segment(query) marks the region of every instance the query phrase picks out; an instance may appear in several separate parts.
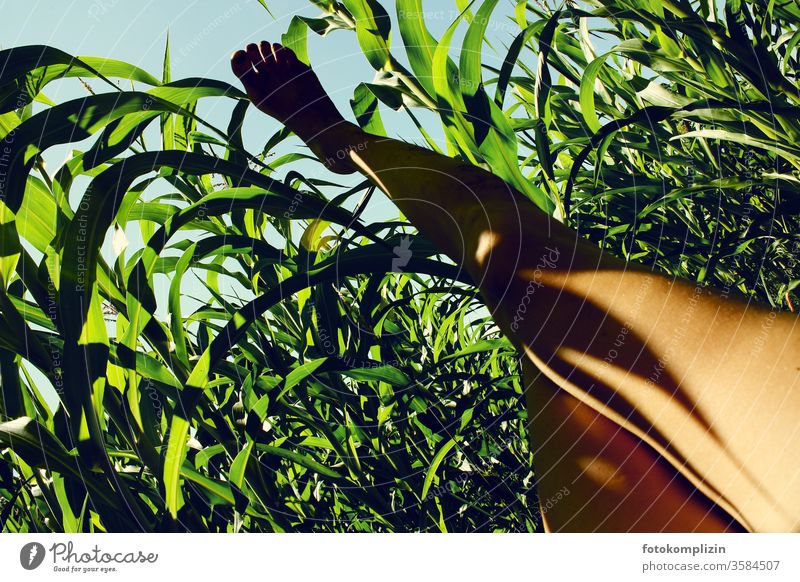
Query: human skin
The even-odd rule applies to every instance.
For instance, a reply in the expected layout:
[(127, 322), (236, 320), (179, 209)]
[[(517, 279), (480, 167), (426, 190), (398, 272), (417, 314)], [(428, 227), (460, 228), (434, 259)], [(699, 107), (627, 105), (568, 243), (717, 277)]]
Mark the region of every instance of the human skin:
[(368, 134), (342, 118), (311, 69), (286, 48), (264, 42), (233, 54), (232, 67), (256, 106), (292, 129), (334, 173), (361, 172), (383, 191), (422, 234), (471, 275), (498, 325), (520, 351), (540, 499), (547, 501), (568, 490), (542, 514), (547, 531), (798, 531), (800, 527), (800, 470), (797, 465), (800, 410), (800, 336), (795, 315), (778, 312), (614, 258), (578, 236), (576, 232), (548, 216), (499, 178), (480, 168), (404, 142)]

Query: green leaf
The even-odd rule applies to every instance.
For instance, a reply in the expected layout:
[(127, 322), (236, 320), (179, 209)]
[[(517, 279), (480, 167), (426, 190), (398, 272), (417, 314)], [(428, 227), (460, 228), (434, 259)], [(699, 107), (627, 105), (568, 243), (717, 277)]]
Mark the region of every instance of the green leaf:
[(394, 386), (406, 386), (411, 383), (411, 380), (406, 374), (396, 367), (388, 365), (365, 368), (354, 368), (342, 371), (341, 374), (357, 380), (366, 381), (376, 381), (385, 382)]
[(457, 444), (455, 439), (451, 438), (444, 443), (439, 449), (433, 459), (425, 475), (422, 490), (420, 495), (420, 499), (425, 499), (436, 475), (436, 472), (450, 450)]
[(396, 0), (398, 26), (410, 65), (415, 75), (430, 97), (435, 97), (437, 93), (434, 84), (433, 62), (437, 41), (426, 27), (421, 0)]
[(30, 176), (27, 182), (23, 200), (16, 217), (17, 229), (18, 233), (38, 250), (44, 253), (55, 237), (59, 211), (54, 197), (44, 182), (34, 176)]
[(245, 472), (253, 450), (255, 443), (251, 440), (241, 449), (232, 463), (229, 473), (229, 478), (230, 482), (240, 489), (243, 487)]
[(356, 32), (360, 47), (372, 67), (379, 71), (389, 67), (391, 61), (389, 48), (391, 32), (391, 21), (383, 6), (375, 0), (342, 0), (345, 6), (355, 19)]
[(283, 389), (282, 394), (288, 391), (311, 375), (329, 359), (327, 357), (323, 357), (312, 360), (301, 365), (292, 370), (287, 376), (285, 380), (285, 384)]
[(594, 97), (596, 79), (601, 69), (605, 63), (605, 59), (612, 53), (608, 52), (598, 57), (587, 66), (582, 78), (580, 88), (580, 105), (584, 120), (591, 131), (596, 132), (600, 130), (601, 126), (597, 114)]
[(352, 110), (356, 118), (358, 125), (365, 131), (374, 135), (385, 136), (386, 131), (381, 118), (378, 106), (378, 100), (373, 92), (367, 84), (361, 83), (356, 87), (353, 97), (350, 102)]
[(209, 496), (210, 501), (215, 505), (234, 505), (235, 499), (229, 484), (219, 480), (212, 479), (200, 473), (187, 464), (181, 468), (181, 475), (187, 480), (201, 487)]
[(305, 19), (299, 16), (294, 16), (290, 22), (288, 29), (281, 37), (281, 43), (286, 47), (292, 50), (300, 61), (309, 66), (310, 63), (307, 46), (307, 37), (308, 25)]
[(259, 451), (282, 458), (289, 460), (299, 465), (326, 477), (344, 481), (344, 477), (334, 470), (316, 461), (309, 456), (300, 454), (296, 452), (282, 448), (258, 443), (256, 447)]

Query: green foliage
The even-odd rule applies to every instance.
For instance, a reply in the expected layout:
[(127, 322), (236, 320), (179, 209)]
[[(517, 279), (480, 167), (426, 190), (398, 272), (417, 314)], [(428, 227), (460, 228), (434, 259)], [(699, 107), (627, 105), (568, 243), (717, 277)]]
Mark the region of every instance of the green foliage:
[[(536, 530), (539, 525), (516, 354), (487, 316), (470, 281), (403, 221), (365, 223), (360, 217), (373, 192), (367, 181), (351, 189), (298, 172), (306, 155), (272, 156), (288, 133), (279, 132), (254, 154), (245, 150), (240, 133), (248, 105), (241, 90), (211, 79), (172, 80), (167, 48), (161, 80), (129, 64), (97, 58), (75, 58), (51, 47), (35, 46), (0, 51), (0, 383), (0, 522), (5, 531), (453, 531)], [(284, 38), (305, 59), (306, 34), (354, 33), (377, 77), (356, 87), (351, 103), (358, 122), (373, 132), (385, 133), (387, 115), (409, 115), (433, 150), (439, 148), (414, 115), (414, 108), (431, 109), (441, 118), (446, 153), (491, 169), (542, 208), (614, 254), (786, 308), (797, 282), (800, 91), (797, 82), (800, 10), (795, 2), (594, 0), (551, 8), (539, 2), (518, 2), (514, 20), (502, 21), (509, 41), (499, 68), (481, 57), (497, 2), (457, 2), (452, 24), (440, 38), (433, 37), (420, 0), (397, 0), (394, 7), (371, 0), (341, 3), (315, 1), (320, 17), (293, 19)], [(98, 80), (110, 90), (56, 105), (44, 93), (49, 83), (71, 77)], [(215, 128), (197, 114), (197, 103), (206, 98), (233, 104), (227, 128)], [(50, 147), (87, 140), (63, 165), (48, 173), (42, 157)], [(127, 253), (122, 232), (138, 224), (145, 245)], [(192, 284), (211, 298), (197, 308), (186, 302)], [(164, 273), (170, 280), (166, 294), (155, 280)], [(466, 32), (460, 47), (453, 46), (458, 26)], [(44, 382), (59, 395), (54, 408)], [(397, 9), (394, 37), (388, 9)], [(136, 85), (120, 91), (114, 78)], [(102, 252), (111, 235), (116, 252)]]
[[(2, 62), (31, 64), (5, 68), (4, 132), (3, 233), (0, 345), (2, 383), (0, 481), (3, 529), (10, 531), (367, 531), (535, 529), (537, 518), (514, 353), (481, 308), (471, 283), (403, 222), (365, 224), (357, 219), (373, 190), (367, 182), (346, 190), (328, 182), (304, 178), (287, 163), (269, 163), (273, 144), (257, 155), (243, 151), (240, 130), (247, 99), (239, 90), (219, 81), (200, 79), (170, 81), (168, 50), (161, 82), (121, 63), (104, 70), (45, 47), (21, 47), (0, 54)], [(150, 90), (113, 91), (50, 105), (42, 93), (55, 78), (59, 76), (116, 77), (153, 84)], [(234, 100), (228, 131), (216, 129), (195, 114), (200, 99)], [(89, 138), (91, 143), (51, 174), (44, 170), (42, 154), (51, 147)], [(145, 246), (129, 255), (119, 244), (113, 257), (101, 251), (108, 232), (118, 238), (138, 222)], [(191, 310), (183, 297), (193, 279), (212, 299)], [(156, 275), (169, 275), (169, 292), (157, 293)], [(46, 395), (45, 379), (57, 392), (58, 406)], [(353, 213), (343, 205), (361, 195), (363, 201)], [(399, 271), (397, 249), (411, 253)], [(45, 105), (32, 115), (33, 99)], [(167, 321), (155, 316), (166, 305)]]

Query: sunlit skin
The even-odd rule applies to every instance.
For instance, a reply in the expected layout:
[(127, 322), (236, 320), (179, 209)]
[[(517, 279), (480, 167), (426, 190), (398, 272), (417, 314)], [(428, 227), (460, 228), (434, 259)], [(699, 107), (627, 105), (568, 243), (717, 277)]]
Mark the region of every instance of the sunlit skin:
[(333, 172), (360, 172), (386, 193), (413, 225), (474, 278), (498, 325), (521, 351), (540, 500), (548, 505), (543, 517), (547, 531), (800, 531), (800, 466), (797, 462), (800, 425), (800, 337), (795, 316), (746, 303), (725, 293), (669, 278), (605, 254), (564, 225), (551, 218), (500, 179), (478, 167), (400, 141), (371, 135), (342, 118), (312, 70), (285, 47), (264, 42), (234, 53), (231, 66), (255, 105), (292, 129)]

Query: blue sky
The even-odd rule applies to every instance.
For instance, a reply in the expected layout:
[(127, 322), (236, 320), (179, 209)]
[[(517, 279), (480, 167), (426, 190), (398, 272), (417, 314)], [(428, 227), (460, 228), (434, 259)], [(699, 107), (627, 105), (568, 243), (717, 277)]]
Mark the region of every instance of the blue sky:
[[(278, 41), (294, 15), (317, 16), (320, 11), (307, 0), (267, 0), (272, 16), (255, 0), (220, 1), (216, 0), (174, 1), (87, 0), (66, 2), (51, 0), (0, 0), (3, 17), (0, 23), (0, 45), (4, 48), (29, 44), (48, 44), (75, 55), (103, 56), (130, 62), (158, 76), (161, 72), (166, 37), (169, 32), (173, 79), (185, 77), (206, 77), (225, 80), (238, 84), (229, 69), (228, 60), (231, 53), (251, 41), (265, 40)], [(349, 100), (356, 84), (372, 80), (374, 72), (361, 54), (353, 32), (340, 30), (324, 38), (309, 33), (309, 51), (312, 63), (326, 88), (345, 114), (349, 114)], [(486, 48), (485, 62), (496, 65), (501, 62), (504, 46), (511, 42), (511, 28), (503, 26), (505, 20), (513, 11), (513, 0), (501, 0), (489, 29), (489, 37), (500, 41), (494, 45), (498, 52)], [(425, 0), (423, 4), (429, 26), (437, 37), (458, 15), (455, 0)], [(269, 135), (278, 127), (275, 123), (253, 111), (246, 127), (249, 135)], [(76, 86), (67, 83), (57, 83), (48, 88), (47, 95), (56, 102), (75, 97)], [(402, 134), (411, 128), (400, 115), (388, 116), (387, 125)], [(206, 111), (212, 123), (216, 117), (225, 120), (226, 104), (219, 103), (223, 111)], [(403, 61), (399, 33), (394, 27), (395, 54)], [(393, 19), (397, 10), (391, 0), (382, 0)], [(415, 132), (408, 131), (404, 137), (417, 139)]]
[[(270, 0), (269, 5), (274, 18), (255, 0), (218, 1), (212, 0), (196, 0), (192, 2), (160, 1), (87, 0), (70, 2), (5, 0), (0, 3), (4, 17), (0, 26), (0, 42), (4, 48), (29, 44), (48, 44), (72, 54), (108, 57), (130, 62), (160, 77), (162, 67), (165, 42), (169, 33), (171, 49), (172, 78), (205, 77), (224, 80), (239, 85), (228, 66), (230, 53), (249, 42), (264, 39), (277, 42), (294, 14), (316, 15), (320, 12), (307, 1)], [(346, 106), (353, 87), (361, 79), (371, 79), (372, 71), (358, 51), (353, 35), (341, 30), (327, 39), (312, 39), (312, 54), (323, 82), (340, 105)], [(246, 126), (250, 135), (270, 135), (278, 124), (253, 110)], [(202, 103), (209, 121), (225, 121), (231, 105), (225, 99)], [(75, 97), (76, 85), (62, 82), (47, 89), (48, 96), (56, 102)], [(328, 41), (321, 46), (315, 40)], [(347, 61), (347, 66), (340, 66), (341, 60)]]

